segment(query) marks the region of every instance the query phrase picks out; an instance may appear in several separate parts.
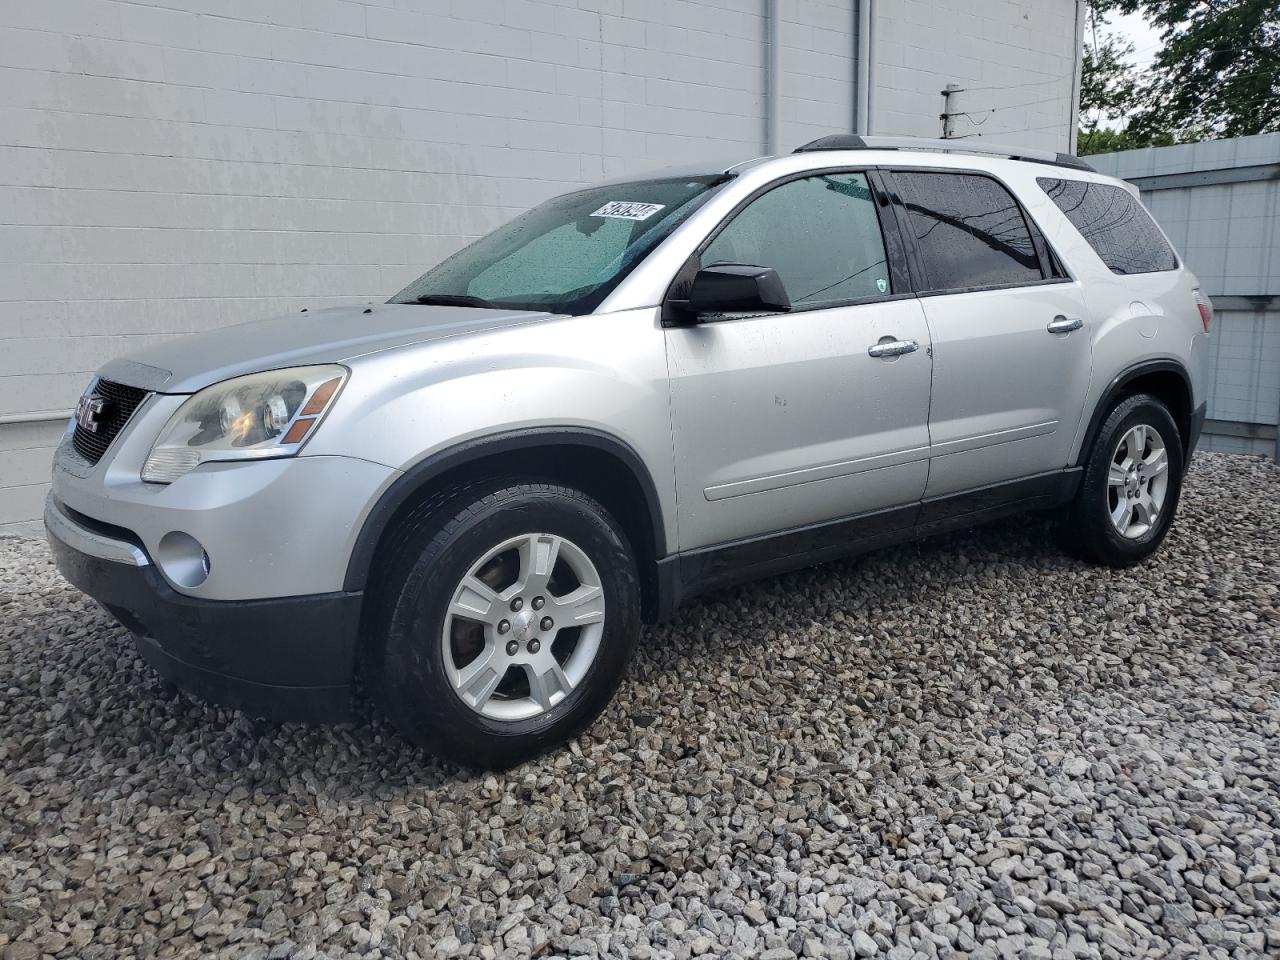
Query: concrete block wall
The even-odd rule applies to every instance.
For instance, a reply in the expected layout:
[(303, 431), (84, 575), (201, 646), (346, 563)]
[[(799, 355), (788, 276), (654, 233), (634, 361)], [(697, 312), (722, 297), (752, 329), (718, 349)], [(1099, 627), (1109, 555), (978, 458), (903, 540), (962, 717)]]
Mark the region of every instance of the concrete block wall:
[[(443, 256), (542, 199), (585, 182), (701, 159), (737, 160), (765, 152), (767, 89), (767, 0), (15, 0), (0, 7), (0, 533), (35, 532), (51, 455), (69, 409), (95, 369), (110, 357), (167, 337), (301, 308), (385, 298)], [(883, 132), (934, 133), (940, 83), (919, 79), (917, 99), (894, 101), (891, 91), (913, 70), (971, 69), (1008, 85), (1042, 76), (1044, 48), (1071, 50), (1073, 0), (1033, 0), (1029, 22), (1010, 0), (975, 0), (978, 22), (1041, 23), (1026, 31), (941, 30), (946, 4), (882, 0), (880, 32), (889, 50)], [(785, 149), (823, 134), (853, 129), (857, 0), (781, 0), (781, 118)]]
[(875, 6), (874, 45), (876, 59), (875, 120), (877, 133), (927, 137), (941, 137), (942, 90), (950, 82), (964, 89), (951, 98), (951, 110), (968, 114), (955, 120), (954, 135), (1066, 152), (1075, 117), (1075, 95), (1084, 4), (1075, 0), (986, 0), (964, 3), (941, 0), (883, 0)]
[(788, 149), (832, 133), (852, 131), (855, 120), (855, 107), (857, 32), (857, 4), (848, 0), (782, 0), (780, 42), (782, 53), (780, 79), (781, 107), (781, 144)]

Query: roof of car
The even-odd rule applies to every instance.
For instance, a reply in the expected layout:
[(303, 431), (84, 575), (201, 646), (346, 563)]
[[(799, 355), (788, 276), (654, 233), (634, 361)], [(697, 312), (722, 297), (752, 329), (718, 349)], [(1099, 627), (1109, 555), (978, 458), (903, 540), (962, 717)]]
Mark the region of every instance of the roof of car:
[(952, 139), (931, 139), (925, 138), (839, 134), (818, 138), (795, 149), (794, 153), (861, 150), (927, 151), (992, 156), (1054, 165), (1093, 173), (1094, 167), (1072, 154), (1030, 148), (967, 140), (964, 144)]
[[(1049, 165), (1089, 174), (1097, 172), (1087, 162), (1071, 154), (1023, 147), (976, 141), (972, 139), (954, 140), (892, 136), (870, 136), (838, 134), (820, 138), (796, 148), (791, 155), (830, 152), (876, 151), (910, 153), (925, 155), (941, 153), (1005, 159)], [(632, 183), (639, 179), (667, 179), (711, 177), (740, 174), (756, 167), (778, 161), (783, 156), (765, 155), (748, 159), (717, 163), (713, 160), (695, 164), (684, 164), (612, 179), (601, 185)]]

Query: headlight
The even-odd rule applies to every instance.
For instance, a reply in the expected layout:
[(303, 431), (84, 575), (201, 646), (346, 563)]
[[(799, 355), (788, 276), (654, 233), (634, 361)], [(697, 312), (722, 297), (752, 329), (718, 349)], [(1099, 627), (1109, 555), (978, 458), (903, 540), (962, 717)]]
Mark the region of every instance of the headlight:
[(150, 452), (140, 475), (145, 482), (171, 483), (204, 462), (275, 458), (295, 455), (323, 417), (348, 375), (346, 367), (327, 365), (277, 370), (235, 378), (206, 388), (191, 397), (171, 417)]

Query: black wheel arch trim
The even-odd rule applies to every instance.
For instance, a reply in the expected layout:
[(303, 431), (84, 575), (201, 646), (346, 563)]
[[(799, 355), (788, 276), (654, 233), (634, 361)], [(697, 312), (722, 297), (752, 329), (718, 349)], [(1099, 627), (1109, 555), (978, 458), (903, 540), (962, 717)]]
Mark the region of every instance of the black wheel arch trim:
[(628, 444), (614, 435), (587, 427), (567, 426), (548, 426), (518, 429), (472, 438), (437, 452), (412, 465), (384, 491), (365, 518), (350, 555), (344, 585), (344, 590), (363, 590), (372, 567), (378, 545), (393, 516), (432, 480), (453, 469), (495, 454), (530, 448), (570, 445), (595, 449), (612, 455), (629, 470), (643, 493), (652, 531), (655, 558), (665, 557), (667, 550), (663, 513), (656, 486), (641, 456)]
[[(1100, 398), (1093, 411), (1075, 462), (1075, 466), (1084, 466), (1088, 458), (1103, 421), (1120, 396), (1124, 394), (1126, 387), (1137, 378), (1154, 373), (1169, 372), (1179, 376), (1186, 390), (1188, 401), (1188, 417), (1194, 419), (1194, 395), (1189, 374), (1184, 364), (1172, 359), (1155, 359), (1140, 362), (1127, 367), (1114, 377)], [(1191, 436), (1181, 436), (1184, 454), (1189, 454), (1193, 440)], [(1177, 411), (1170, 411), (1176, 421)], [(1189, 463), (1189, 455), (1185, 458)]]

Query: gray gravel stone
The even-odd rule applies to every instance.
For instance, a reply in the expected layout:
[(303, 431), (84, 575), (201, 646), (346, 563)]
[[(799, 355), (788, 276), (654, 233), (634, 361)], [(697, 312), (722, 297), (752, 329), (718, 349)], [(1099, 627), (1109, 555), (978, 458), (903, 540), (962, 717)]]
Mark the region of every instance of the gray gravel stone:
[(1062, 556), (1045, 521), (1026, 518), (714, 594), (645, 633), (626, 685), (602, 718), (566, 749), (500, 775), (447, 768), (409, 747), (367, 707), (354, 724), (332, 728), (263, 723), (177, 695), (141, 662), (123, 630), (56, 576), (43, 543), (0, 539), (0, 958), (74, 957), (389, 958), (574, 956), (674, 960), (697, 956), (975, 958), (1261, 957), (1280, 951), (1280, 470), (1253, 458), (1197, 456), (1171, 538), (1152, 562), (1124, 571), (1089, 567)]
[(852, 946), (857, 957), (872, 957), (878, 952), (878, 948), (875, 942), (868, 934), (860, 930), (854, 932), (852, 939)]

